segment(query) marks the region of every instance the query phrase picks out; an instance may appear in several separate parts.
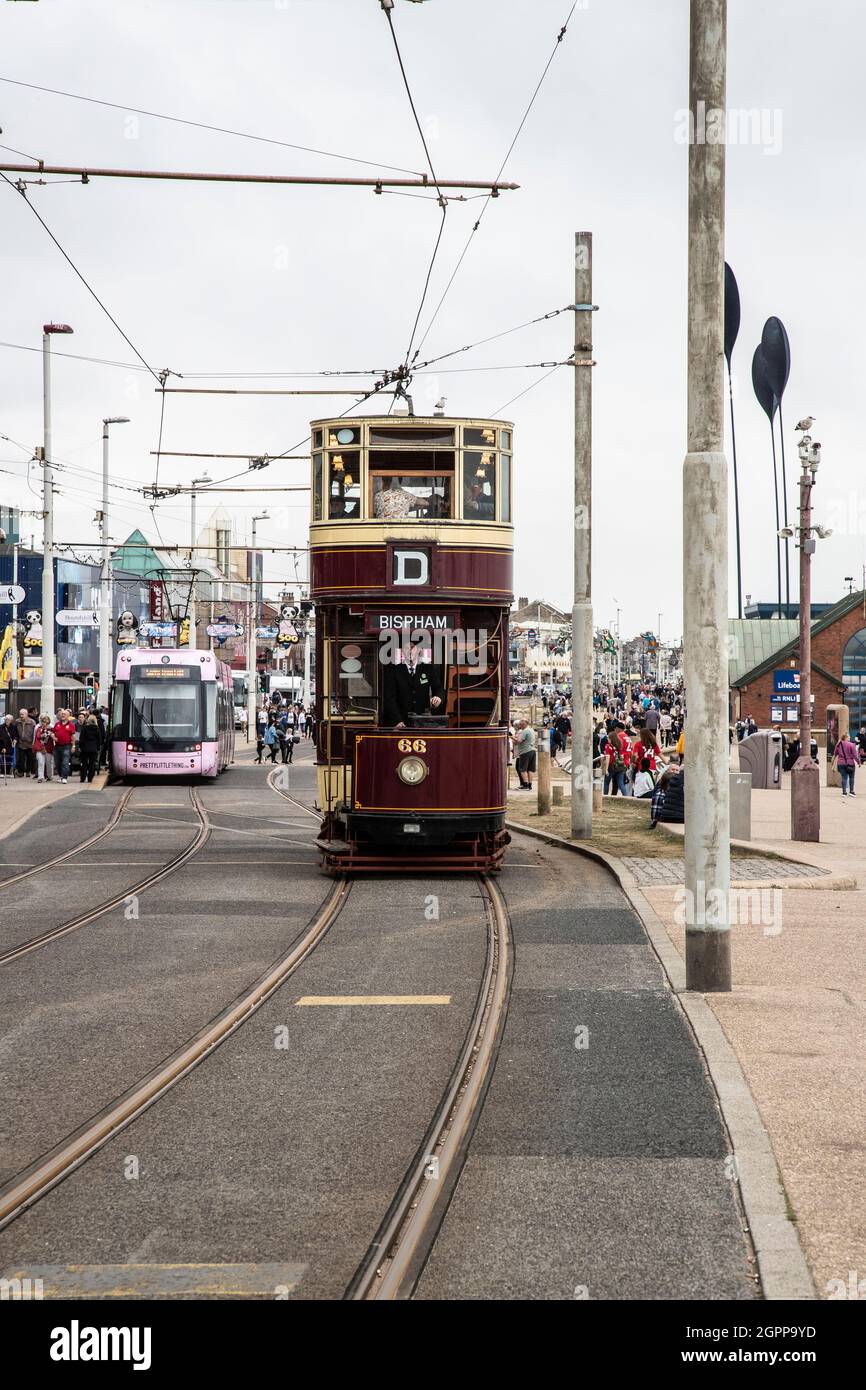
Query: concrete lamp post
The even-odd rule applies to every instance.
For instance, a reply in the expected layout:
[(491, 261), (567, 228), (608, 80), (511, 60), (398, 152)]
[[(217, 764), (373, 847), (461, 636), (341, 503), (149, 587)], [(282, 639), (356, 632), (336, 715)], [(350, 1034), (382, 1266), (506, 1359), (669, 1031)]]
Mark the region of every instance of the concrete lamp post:
[(799, 507), (800, 519), (798, 528), (783, 527), (778, 534), (786, 540), (797, 534), (800, 553), (799, 651), (800, 655), (800, 753), (791, 773), (791, 840), (817, 842), (820, 837), (820, 772), (811, 755), (811, 559), (816, 547), (816, 538), (827, 539), (832, 533), (829, 528), (812, 525), (812, 508), (811, 495), (820, 461), (821, 443), (812, 443), (810, 434), (804, 433), (797, 448), (801, 466)]
[(100, 588), (99, 673), (99, 703), (107, 708), (108, 693), (112, 683), (112, 609), (109, 520), (109, 426), (115, 424), (130, 423), (129, 417), (105, 417), (103, 421), (103, 436), (102, 509), (100, 515), (100, 534), (102, 550)]

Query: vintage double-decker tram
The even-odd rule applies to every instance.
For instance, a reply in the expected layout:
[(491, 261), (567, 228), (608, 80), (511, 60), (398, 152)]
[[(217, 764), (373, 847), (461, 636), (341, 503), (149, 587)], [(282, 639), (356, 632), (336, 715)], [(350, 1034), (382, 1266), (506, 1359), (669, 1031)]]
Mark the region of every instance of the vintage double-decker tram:
[(508, 837), (505, 828), (508, 722), (508, 619), (512, 596), (512, 424), (501, 420), (395, 416), (313, 421), (312, 426), (311, 594), (316, 607), (318, 797), (324, 817), (320, 842), (326, 868), (337, 871), (416, 869), (489, 870), (499, 867)]

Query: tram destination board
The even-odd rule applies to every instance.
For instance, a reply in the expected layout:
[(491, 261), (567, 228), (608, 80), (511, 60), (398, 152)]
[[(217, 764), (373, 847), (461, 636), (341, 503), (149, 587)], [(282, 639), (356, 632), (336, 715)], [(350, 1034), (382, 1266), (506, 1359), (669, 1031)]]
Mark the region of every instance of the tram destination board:
[(140, 680), (159, 679), (187, 680), (194, 679), (201, 674), (196, 667), (166, 665), (154, 667), (143, 667), (135, 669), (133, 674)]
[(387, 631), (444, 631), (456, 629), (460, 624), (460, 615), (457, 611), (437, 612), (422, 611), (413, 613), (387, 612), (376, 610), (367, 610), (364, 616), (364, 629), (366, 633), (375, 633)]

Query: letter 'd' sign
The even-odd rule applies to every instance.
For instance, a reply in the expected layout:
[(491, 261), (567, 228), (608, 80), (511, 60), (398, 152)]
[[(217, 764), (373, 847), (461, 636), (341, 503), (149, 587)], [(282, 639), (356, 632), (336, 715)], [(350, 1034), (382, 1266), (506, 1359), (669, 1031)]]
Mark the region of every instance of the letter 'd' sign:
[(430, 581), (430, 561), (429, 552), (416, 549), (393, 549), (393, 568), (392, 585), (397, 586), (421, 586), (428, 585)]

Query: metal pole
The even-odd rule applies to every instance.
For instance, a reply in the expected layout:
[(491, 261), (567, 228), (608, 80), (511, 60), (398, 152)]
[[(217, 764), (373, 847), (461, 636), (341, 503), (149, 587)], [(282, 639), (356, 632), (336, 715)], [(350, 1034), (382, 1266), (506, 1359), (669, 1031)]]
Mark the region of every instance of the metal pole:
[(100, 586), (99, 676), (100, 701), (106, 700), (111, 678), (110, 663), (111, 620), (110, 571), (108, 512), (109, 502), (109, 423), (104, 419), (103, 429), (102, 512), (101, 516), (100, 535), (103, 547)]
[(723, 449), (724, 409), (724, 218), (725, 142), (718, 125), (725, 120), (726, 80), (726, 0), (690, 0), (690, 46), (689, 103), (692, 128), (688, 164), (688, 449), (683, 468), (683, 562), (685, 679), (688, 702), (685, 780), (685, 881), (687, 989), (702, 992), (731, 990), (729, 906), (730, 867), (727, 696), (727, 467)]
[[(247, 648), (248, 687), (247, 696), (247, 740), (256, 735), (256, 686), (257, 682), (256, 661), (257, 646), (255, 632), (258, 620), (258, 599), (257, 577), (254, 572), (251, 583), (251, 592), (249, 612), (249, 626)], [(252, 564), (255, 569), (256, 561), (256, 530), (258, 517), (252, 517), (252, 535), (251, 554)]]
[(190, 554), (191, 576), (189, 598), (187, 612), (189, 620), (189, 646), (192, 650), (197, 646), (196, 623), (195, 570), (194, 571), (196, 535), (196, 493), (194, 487), (190, 494), (191, 509), (190, 514)]
[[(591, 589), (592, 408), (592, 365), (576, 365), (574, 380), (574, 593), (572, 613), (572, 655), (571, 659), (572, 709), (571, 833), (574, 838), (590, 838), (592, 833), (592, 700), (594, 657)], [(575, 362), (592, 363), (592, 233), (579, 231), (575, 238), (575, 306), (575, 349)], [(539, 798), (542, 779), (539, 771)]]
[[(820, 770), (811, 757), (811, 560), (816, 543), (812, 533), (812, 509), (811, 496), (820, 447), (809, 448), (810, 440), (806, 435), (800, 448), (802, 467), (800, 479), (800, 523), (799, 527), (800, 561), (799, 647), (800, 673), (800, 754), (791, 772), (791, 840), (818, 842), (820, 838)], [(833, 754), (828, 745), (827, 752), (828, 762)]]
[(774, 480), (775, 511), (776, 523), (777, 590), (778, 598), (777, 617), (790, 616), (782, 607), (781, 551), (782, 541), (778, 534), (782, 524), (780, 515), (778, 473), (775, 439), (774, 419), (770, 419)]
[(516, 191), (520, 185), (492, 180), (453, 180), (439, 179), (433, 184), (425, 173), (412, 179), (303, 176), (252, 174), (210, 173), (185, 171), (143, 170), (97, 167), (49, 165), (40, 160), (35, 164), (20, 165), (9, 163), (0, 163), (0, 172), (10, 173), (66, 175), (91, 179), (96, 177), (233, 183), (238, 184), (259, 184), (349, 187), (371, 187), (376, 191), (382, 188), (422, 188), (432, 192), (434, 188), (475, 190), (495, 196), (502, 191)]
[(738, 479), (733, 397), (730, 366), (728, 370), (733, 466), (735, 517), (737, 570), (738, 619), (743, 619), (742, 593), (741, 556), (740, 525)]
[[(7, 712), (17, 715), (17, 711), (13, 706), (13, 697), (17, 692), (19, 665), (18, 630), (18, 604), (12, 604), (12, 636), (11, 665), (7, 704)], [(13, 573), (12, 580), (14, 586), (18, 584), (19, 541), (14, 541), (13, 546)]]
[[(781, 453), (782, 499), (783, 503), (782, 514), (784, 527), (788, 528), (787, 493), (786, 470), (782, 408), (782, 403), (779, 399), (780, 445)], [(790, 556), (789, 539), (785, 538), (783, 543), (784, 547), (786, 594), (786, 617), (790, 617)]]
[(51, 422), (50, 333), (43, 332), (43, 499), (44, 516), (42, 592), (42, 673), (40, 703), (40, 713), (47, 713), (53, 717), (55, 697), (54, 683), (55, 673), (55, 602), (53, 560), (53, 490), (50, 461), (52, 451)]

